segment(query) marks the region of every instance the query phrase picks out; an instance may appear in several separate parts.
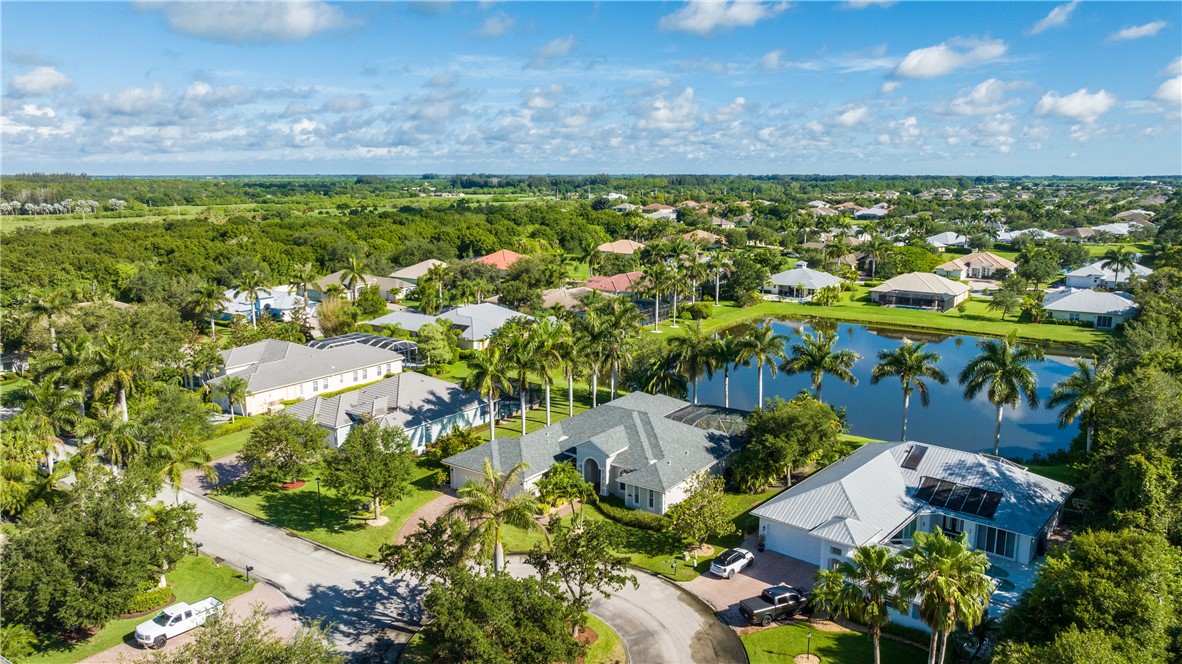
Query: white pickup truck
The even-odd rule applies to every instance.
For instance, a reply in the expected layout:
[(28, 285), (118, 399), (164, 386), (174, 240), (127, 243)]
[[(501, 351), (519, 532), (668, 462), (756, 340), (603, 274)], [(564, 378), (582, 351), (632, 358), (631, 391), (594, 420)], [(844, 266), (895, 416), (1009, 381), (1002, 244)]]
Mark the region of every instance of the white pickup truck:
[(194, 604), (178, 603), (161, 610), (154, 618), (137, 626), (135, 634), (136, 641), (143, 646), (157, 648), (164, 646), (168, 639), (177, 636), (203, 624), (209, 619), (220, 614), (223, 607), (223, 602), (213, 597), (208, 597)]

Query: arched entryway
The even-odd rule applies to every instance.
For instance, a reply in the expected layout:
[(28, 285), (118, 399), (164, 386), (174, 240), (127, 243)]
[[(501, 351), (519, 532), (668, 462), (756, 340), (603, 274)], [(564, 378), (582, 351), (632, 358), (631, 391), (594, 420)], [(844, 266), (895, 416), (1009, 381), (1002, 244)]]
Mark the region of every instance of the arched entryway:
[(597, 461), (592, 458), (588, 458), (584, 461), (583, 470), (583, 477), (585, 481), (593, 485), (595, 493), (600, 493), (601, 481), (601, 470)]

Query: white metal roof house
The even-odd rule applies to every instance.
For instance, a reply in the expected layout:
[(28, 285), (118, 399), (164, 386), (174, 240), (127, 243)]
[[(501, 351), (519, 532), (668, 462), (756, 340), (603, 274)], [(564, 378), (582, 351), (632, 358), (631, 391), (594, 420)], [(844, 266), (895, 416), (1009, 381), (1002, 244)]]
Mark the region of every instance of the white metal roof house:
[(252, 300), (251, 296), (245, 293), (235, 296), (235, 289), (225, 290), (222, 313), (225, 319), (236, 315), (250, 318), (252, 305), (255, 309), (255, 318), (260, 319), (264, 314), (282, 320), (290, 320), (293, 311), (306, 305), (309, 315), (314, 315), (319, 302), (314, 299), (305, 303), (296, 286), (278, 286), (273, 288), (261, 289), (256, 300)]
[[(1066, 274), (1065, 283), (1068, 288), (1092, 288), (1101, 287), (1115, 289), (1128, 284), (1130, 273), (1123, 271), (1118, 275), (1113, 269), (1101, 266), (1105, 262), (1101, 260), (1072, 271)], [(1141, 278), (1146, 278), (1154, 271), (1139, 264), (1134, 264), (1132, 273)]]
[(393, 312), (366, 322), (367, 324), (379, 327), (386, 325), (398, 324), (408, 331), (416, 333), (423, 325), (445, 319), (450, 320), (453, 326), (460, 329), (461, 333), (459, 344), (460, 348), (482, 350), (487, 344), (488, 338), (511, 318), (520, 317), (533, 318), (515, 310), (488, 302), (482, 302), (452, 308), (434, 316), (408, 311)]
[(934, 247), (941, 249), (950, 246), (961, 247), (967, 246), (967, 240), (965, 236), (951, 231), (946, 231), (926, 238), (926, 242)]
[(870, 293), (871, 301), (883, 306), (906, 308), (929, 309), (941, 312), (945, 312), (967, 299), (970, 289), (969, 285), (930, 273), (913, 272), (896, 276), (871, 289)]
[(329, 443), (339, 448), (353, 428), (367, 419), (377, 420), (383, 427), (400, 427), (406, 431), (416, 452), (422, 452), (428, 444), (455, 426), (468, 428), (487, 420), (487, 407), (479, 394), (465, 391), (455, 384), (414, 372), (404, 372), (361, 389), (326, 398), (315, 396), (286, 408), (285, 412), (304, 420), (314, 421), (326, 430)]
[(1044, 306), (1054, 319), (1089, 322), (1097, 329), (1111, 329), (1134, 317), (1137, 312), (1137, 306), (1128, 294), (1099, 291), (1089, 289), (1070, 288), (1046, 294), (1043, 301)]
[(1037, 228), (1030, 228), (1026, 229), (1013, 231), (1005, 231), (998, 234), (997, 241), (1001, 243), (1010, 243), (1019, 238), (1024, 237), (1037, 240), (1037, 239), (1048, 240), (1059, 239), (1059, 237), (1053, 233)]
[(845, 280), (828, 273), (808, 268), (806, 261), (797, 261), (796, 266), (792, 269), (772, 275), (764, 286), (763, 291), (769, 299), (782, 299), (789, 298), (800, 301), (808, 301), (814, 296), (817, 290), (829, 286), (840, 286)]
[(208, 382), (215, 386), (229, 376), (237, 376), (247, 380), (249, 393), (245, 405), (237, 404), (240, 414), (252, 415), (277, 409), (285, 401), (304, 398), (358, 384), (377, 380), (388, 374), (402, 372), (404, 357), (397, 352), (359, 343), (352, 343), (331, 348), (319, 349), (284, 341), (271, 339), (244, 346), (221, 351), (224, 362), (224, 371)]
[[(1057, 524), (1065, 502), (1074, 488), (1031, 473), (1023, 467), (996, 457), (914, 442), (868, 443), (841, 460), (821, 470), (751, 512), (758, 518), (767, 549), (828, 569), (838, 566), (858, 545), (882, 545), (897, 550), (910, 546), (913, 533), (941, 528), (948, 535), (967, 533), (969, 547), (986, 552), (994, 566), (1005, 570), (1013, 585), (1030, 580), (1030, 563), (1045, 552), (1047, 537)], [(996, 593), (993, 601), (1008, 604), (1021, 589), (1012, 586)], [(923, 628), (923, 623), (915, 616), (896, 616), (896, 621)]]
[(437, 265), (448, 266), (445, 262), (434, 259), (428, 259), (412, 265), (402, 268), (390, 274), (390, 277), (414, 284), (428, 272), (433, 267)]
[[(378, 285), (380, 295), (389, 302), (397, 301), (408, 291), (414, 288), (414, 284), (399, 278), (370, 275), (365, 275), (364, 281), (358, 281), (357, 289)], [(344, 277), (345, 270), (340, 270), (322, 278), (318, 283), (326, 288), (332, 284), (338, 284), (348, 290)], [(347, 296), (352, 297), (351, 291)]]
[(481, 476), (486, 458), (496, 472), (505, 472), (523, 460), (529, 464), (516, 490), (533, 490), (538, 479), (555, 463), (572, 462), (601, 495), (612, 495), (622, 498), (628, 507), (661, 514), (686, 497), (689, 480), (699, 472), (721, 472), (737, 449), (738, 439), (732, 435), (692, 424), (701, 408), (671, 397), (634, 392), (613, 401), (518, 438), (500, 438), (444, 460), (451, 472), (451, 486), (456, 489)]

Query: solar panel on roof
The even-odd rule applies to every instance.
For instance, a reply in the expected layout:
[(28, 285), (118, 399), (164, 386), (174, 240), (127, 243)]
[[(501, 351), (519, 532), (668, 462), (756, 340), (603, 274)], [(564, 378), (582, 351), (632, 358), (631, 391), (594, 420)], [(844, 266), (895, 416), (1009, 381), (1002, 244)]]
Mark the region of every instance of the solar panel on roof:
[(941, 481), (935, 491), (932, 498), (929, 502), (934, 505), (942, 507), (946, 506), (948, 500), (956, 485), (955, 483), (945, 481)]
[(953, 511), (976, 515), (986, 518), (993, 518), (1002, 498), (1000, 493), (925, 476), (921, 480), (915, 496), (918, 500)]
[(986, 496), (981, 507), (975, 514), (987, 518), (993, 518), (1002, 498), (1001, 494), (994, 492), (986, 492)]
[(971, 487), (957, 484), (945, 506), (949, 509), (957, 511), (964, 511), (963, 507), (967, 498), (971, 491)]
[(916, 499), (926, 502), (930, 501), (931, 497), (939, 483), (937, 479), (925, 476), (921, 478), (921, 482), (916, 494)]
[(911, 450), (903, 462), (902, 467), (906, 469), (912, 470), (916, 469), (926, 453), (928, 449), (926, 446), (916, 445)]

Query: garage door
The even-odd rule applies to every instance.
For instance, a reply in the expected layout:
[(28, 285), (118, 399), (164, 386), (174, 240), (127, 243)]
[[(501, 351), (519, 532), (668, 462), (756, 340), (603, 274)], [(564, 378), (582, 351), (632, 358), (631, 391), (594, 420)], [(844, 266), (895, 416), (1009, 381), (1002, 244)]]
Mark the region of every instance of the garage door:
[(768, 550), (780, 553), (814, 565), (818, 564), (820, 548), (820, 541), (815, 538), (805, 531), (773, 522), (765, 522), (767, 526), (766, 535), (766, 546)]

